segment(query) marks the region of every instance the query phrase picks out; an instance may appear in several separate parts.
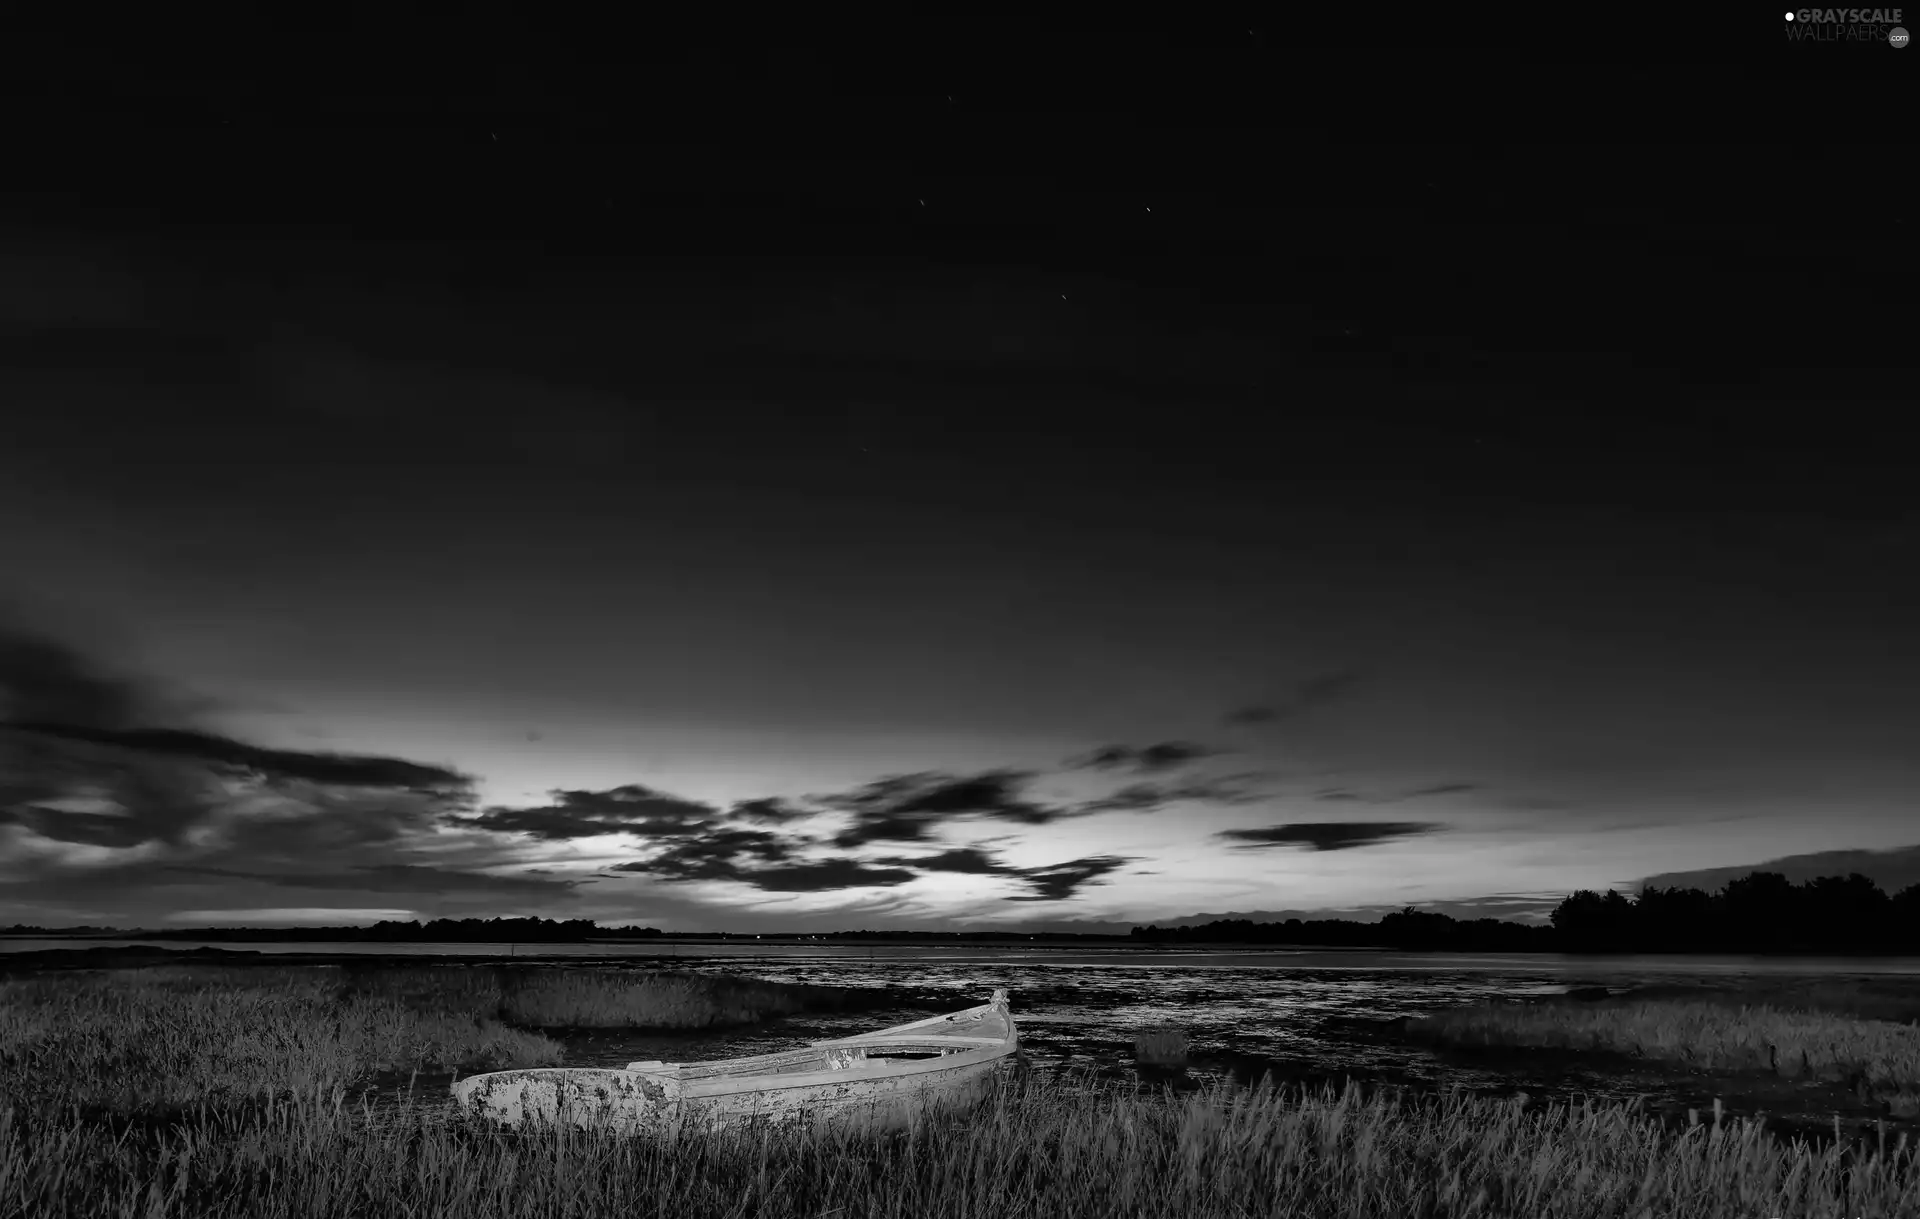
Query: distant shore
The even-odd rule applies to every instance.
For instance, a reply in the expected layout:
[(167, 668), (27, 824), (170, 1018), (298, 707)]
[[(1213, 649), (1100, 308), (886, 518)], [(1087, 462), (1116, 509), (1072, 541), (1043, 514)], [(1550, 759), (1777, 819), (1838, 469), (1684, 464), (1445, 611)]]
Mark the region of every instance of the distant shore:
[[(660, 951), (640, 954), (612, 950), (639, 946), (639, 941), (594, 941), (581, 944), (479, 944), (450, 941), (437, 944), (356, 944), (353, 951), (328, 951), (328, 944), (279, 946), (265, 951), (257, 947), (168, 946), (154, 943), (128, 942), (116, 936), (116, 943), (9, 951), (5, 940), (44, 940), (53, 937), (0, 937), (0, 975), (79, 969), (105, 969), (176, 962), (228, 965), (352, 965), (383, 957), (402, 958), (410, 965), (458, 965), (511, 960), (571, 965), (629, 965), (643, 960), (677, 958), (693, 962), (706, 954), (676, 950), (719, 946), (714, 940), (647, 940), (644, 945)], [(1068, 943), (1025, 945), (978, 944), (934, 945), (901, 941), (843, 946), (854, 957), (867, 948), (906, 949), (922, 952), (947, 947), (955, 950), (984, 949), (1007, 953), (1030, 952), (1054, 957), (1061, 953), (1094, 954), (1111, 957), (1140, 957), (1169, 955), (1166, 946), (1117, 944), (1106, 948)], [(1283, 946), (1183, 945), (1170, 951), (1179, 955), (1262, 956), (1292, 955), (1301, 951), (1326, 951), (1310, 945), (1291, 949)], [(762, 943), (769, 948), (800, 947), (805, 941), (771, 937)], [(601, 942), (611, 951), (597, 956), (590, 950)], [(444, 952), (419, 951), (433, 946), (459, 950)], [(1340, 952), (1391, 952), (1387, 949), (1344, 950)]]

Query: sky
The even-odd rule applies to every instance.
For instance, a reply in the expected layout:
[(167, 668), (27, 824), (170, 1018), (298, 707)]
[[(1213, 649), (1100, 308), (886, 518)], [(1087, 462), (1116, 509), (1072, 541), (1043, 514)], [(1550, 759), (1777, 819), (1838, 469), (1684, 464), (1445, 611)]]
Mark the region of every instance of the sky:
[(215, 64), (152, 68), (63, 42), (30, 55), (44, 115), (0, 225), (0, 923), (148, 926), (530, 915), (705, 931), (1006, 927), (1112, 929), (1235, 911), (1373, 917), (1401, 907), (1538, 919), (1567, 893), (1826, 850), (1910, 847), (1920, 772), (1920, 537), (1897, 411), (1912, 401), (1910, 310), (1885, 243), (1912, 231), (1890, 164), (1836, 147), (1540, 138), (1491, 144), (1302, 104), (1295, 63), (1256, 34), (1188, 47), (1102, 44), (1064, 75), (1009, 53), (875, 68), (807, 51), (706, 53), (630, 71), (580, 48), (520, 39), (487, 70), (382, 77), (324, 72), (325, 48), (254, 79)]

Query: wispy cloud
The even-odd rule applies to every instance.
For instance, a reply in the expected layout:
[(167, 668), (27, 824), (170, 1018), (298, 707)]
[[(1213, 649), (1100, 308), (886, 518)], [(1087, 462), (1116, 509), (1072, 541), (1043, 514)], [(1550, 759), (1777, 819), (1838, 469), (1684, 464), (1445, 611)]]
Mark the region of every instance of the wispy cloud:
[(1043, 804), (1027, 797), (1025, 790), (1033, 777), (1031, 771), (997, 770), (966, 777), (934, 772), (887, 777), (868, 784), (852, 792), (808, 797), (809, 801), (850, 815), (850, 824), (833, 839), (836, 846), (849, 848), (877, 841), (913, 842), (927, 840), (938, 827), (964, 819), (992, 819), (1039, 827), (1078, 814), (1074, 809)]
[[(786, 844), (747, 838), (751, 831), (741, 831), (731, 835), (718, 835), (681, 845), (653, 859), (614, 865), (613, 872), (640, 873), (668, 881), (720, 880), (742, 883), (767, 892), (816, 892), (905, 884), (919, 877), (916, 872), (896, 867), (876, 867), (856, 859), (845, 857), (790, 862)], [(742, 857), (762, 861), (759, 867), (741, 863)]]
[(1402, 794), (1401, 799), (1413, 799), (1471, 793), (1480, 789), (1480, 785), (1467, 782), (1450, 782), (1416, 789)]
[(230, 774), (254, 773), (271, 778), (301, 780), (331, 785), (422, 790), (454, 790), (467, 788), (472, 778), (450, 768), (379, 756), (267, 749), (211, 733), (185, 729), (155, 728), (121, 729), (93, 728), (37, 721), (14, 721), (5, 727), (40, 736), (121, 748), (154, 757), (171, 757), (215, 766)]
[(1225, 717), (1226, 724), (1235, 727), (1248, 727), (1277, 724), (1297, 719), (1309, 713), (1335, 704), (1351, 696), (1362, 680), (1362, 674), (1354, 667), (1324, 673), (1305, 680), (1281, 697), (1236, 709)]
[(36, 722), (96, 729), (124, 729), (171, 719), (158, 705), (149, 685), (111, 673), (62, 640), (29, 626), (17, 612), (0, 604), (0, 722)]
[(257, 871), (232, 868), (183, 865), (167, 865), (164, 872), (178, 876), (198, 876), (261, 882), (284, 888), (372, 893), (455, 892), (474, 894), (549, 896), (573, 888), (577, 882), (570, 879), (546, 879), (527, 874), (495, 875), (413, 864), (371, 864), (336, 870), (292, 871)]
[(1313, 799), (1326, 802), (1358, 802), (1376, 805), (1394, 804), (1411, 800), (1440, 798), (1480, 790), (1479, 785), (1465, 782), (1455, 782), (1433, 785), (1395, 793), (1366, 793), (1343, 787), (1323, 788), (1311, 794)]
[(1218, 755), (1221, 751), (1186, 741), (1168, 741), (1142, 747), (1108, 745), (1067, 763), (1070, 769), (1125, 770), (1148, 774), (1164, 772), (1198, 760)]
[(1234, 850), (1259, 850), (1280, 847), (1302, 847), (1315, 851), (1348, 850), (1438, 832), (1445, 828), (1441, 823), (1429, 822), (1294, 822), (1259, 828), (1225, 830), (1218, 832), (1217, 837), (1235, 844)]
[(180, 699), (136, 677), (113, 676), (65, 642), (9, 619), (0, 630), (0, 731), (0, 882), (8, 899), (39, 907), (52, 903), (207, 898), (235, 885), (385, 895), (409, 891), (430, 895), (515, 892), (552, 898), (569, 890), (573, 881), (522, 879), (481, 870), (520, 861), (510, 845), (443, 834), (444, 826), (473, 805), (469, 777), (450, 768), (387, 757), (266, 749), (187, 723)]
[(882, 864), (916, 868), (928, 872), (944, 872), (986, 875), (1018, 875), (1020, 870), (1003, 864), (983, 850), (973, 847), (952, 849), (932, 855), (914, 857), (908, 856), (887, 857), (873, 861)]
[(562, 840), (621, 833), (644, 837), (682, 837), (717, 824), (723, 814), (712, 806), (663, 793), (637, 783), (601, 791), (561, 790), (551, 791), (552, 803), (533, 807), (490, 807), (477, 815), (448, 817), (449, 824), (499, 832), (525, 834), (538, 839)]
[[(331, 898), (347, 911), (409, 906), (430, 915), (456, 908), (568, 906), (608, 879), (658, 882), (633, 900), (661, 902), (661, 886), (698, 888), (715, 883), (767, 894), (847, 893), (856, 904), (930, 876), (970, 877), (999, 886), (1011, 902), (1068, 902), (1136, 860), (1113, 852), (1037, 866), (1015, 866), (986, 843), (955, 843), (954, 832), (991, 823), (1025, 830), (1104, 813), (1147, 813), (1188, 802), (1237, 807), (1267, 798), (1261, 773), (1206, 775), (1180, 771), (1221, 751), (1182, 740), (1098, 749), (1069, 767), (1121, 781), (1107, 793), (1068, 801), (1035, 795), (1036, 772), (1016, 768), (890, 775), (838, 793), (744, 799), (723, 806), (632, 782), (599, 790), (555, 789), (537, 804), (476, 808), (471, 778), (451, 768), (395, 758), (263, 748), (184, 721), (137, 679), (115, 677), (56, 640), (15, 631), (0, 637), (0, 698), (17, 719), (0, 727), (0, 832), (32, 870), (0, 868), (8, 898), (33, 906), (141, 892), (161, 909), (306, 909)], [(582, 855), (588, 839), (625, 841), (628, 858)]]
[(752, 822), (770, 824), (784, 824), (815, 815), (814, 811), (776, 797), (740, 801), (734, 804), (730, 812), (733, 818)]
[(1025, 881), (1033, 889), (1032, 893), (1013, 896), (1007, 901), (1035, 902), (1065, 901), (1077, 895), (1084, 887), (1105, 883), (1101, 878), (1133, 861), (1130, 857), (1106, 855), (1084, 858), (1056, 865), (1026, 870), (1023, 874)]
[(1245, 774), (1214, 777), (1197, 777), (1173, 783), (1143, 781), (1129, 784), (1105, 795), (1084, 802), (1078, 807), (1081, 813), (1112, 812), (1151, 812), (1177, 803), (1190, 802), (1233, 806), (1258, 802), (1269, 798), (1269, 794), (1252, 785), (1262, 776)]

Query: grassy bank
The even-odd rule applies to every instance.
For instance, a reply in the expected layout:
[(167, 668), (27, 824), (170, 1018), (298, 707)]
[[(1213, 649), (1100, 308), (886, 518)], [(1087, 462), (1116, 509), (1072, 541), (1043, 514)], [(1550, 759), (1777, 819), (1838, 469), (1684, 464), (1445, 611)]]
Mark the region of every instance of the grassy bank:
[(1920, 1116), (1920, 1027), (1819, 1010), (1732, 1003), (1730, 995), (1707, 998), (1632, 998), (1593, 1004), (1485, 1004), (1437, 1013), (1407, 1022), (1407, 1035), (1420, 1042), (1461, 1047), (1516, 1047), (1611, 1052), (1707, 1070), (1765, 1072), (1781, 1078), (1801, 1078), (1846, 1084), (1867, 1100), (1883, 1103), (1893, 1116)]
[(343, 1087), (381, 1072), (469, 1071), (558, 1064), (563, 1047), (538, 1029), (570, 1026), (694, 1029), (733, 1024), (847, 1000), (824, 989), (691, 975), (497, 968), (375, 969), (180, 966), (50, 975), (0, 984), (0, 1099), (38, 1113), (72, 1107), (131, 1116)]
[(1525, 1216), (1529, 1219), (1643, 1219), (1920, 1214), (1920, 1174), (1906, 1145), (1871, 1152), (1781, 1144), (1750, 1123), (1666, 1133), (1629, 1107), (1527, 1107), (1457, 1094), (1413, 1100), (1382, 1092), (1221, 1091), (1180, 1100), (1041, 1081), (1003, 1082), (974, 1111), (931, 1120), (913, 1132), (862, 1135), (787, 1129), (663, 1143), (582, 1133), (501, 1136), (424, 1118), (400, 1127), (313, 1097), (129, 1140), (83, 1122), (31, 1123), (0, 1113), (0, 1218), (123, 1215), (287, 1219), (344, 1215), (429, 1217), (591, 1215), (914, 1217), (1321, 1215), (1325, 1216)]
[(494, 967), (379, 968), (347, 975), (352, 993), (397, 999), (434, 1010), (454, 1010), (486, 1015), (519, 1027), (690, 1030), (744, 1025), (779, 1016), (856, 1007), (873, 992), (699, 974), (628, 970), (506, 966)]

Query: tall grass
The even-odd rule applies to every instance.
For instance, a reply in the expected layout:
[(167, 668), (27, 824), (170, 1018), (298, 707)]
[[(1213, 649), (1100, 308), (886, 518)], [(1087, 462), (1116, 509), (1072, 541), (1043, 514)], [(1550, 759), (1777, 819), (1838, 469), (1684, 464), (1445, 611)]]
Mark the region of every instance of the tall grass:
[(1076, 1216), (1524, 1216), (1528, 1219), (1751, 1219), (1755, 1217), (1920, 1214), (1920, 1172), (1904, 1144), (1884, 1153), (1780, 1143), (1749, 1122), (1666, 1133), (1627, 1106), (1530, 1108), (1456, 1093), (1415, 1100), (1380, 1091), (1218, 1090), (1179, 1100), (1041, 1080), (997, 1085), (976, 1109), (888, 1135), (802, 1127), (653, 1142), (571, 1130), (508, 1137), (417, 1117), (407, 1126), (387, 1126), (319, 1095), (171, 1129), (148, 1139), (115, 1138), (85, 1123), (31, 1125), (0, 1111), (0, 1219), (118, 1215), (299, 1219), (337, 1216), (520, 1217), (605, 1214), (923, 1219)]
[(1134, 1036), (1134, 1050), (1136, 1061), (1146, 1065), (1161, 1066), (1185, 1066), (1188, 1060), (1189, 1038), (1183, 1030), (1166, 1025), (1140, 1029)]
[(1608, 1051), (1713, 1070), (1763, 1070), (1785, 1078), (1806, 1078), (1846, 1083), (1883, 1102), (1900, 1117), (1920, 1111), (1920, 1027), (1760, 1005), (1733, 1007), (1723, 1003), (1684, 999), (1653, 1000), (1591, 1005), (1482, 1004), (1438, 1013), (1408, 1021), (1407, 1032), (1413, 1039), (1458, 1046), (1499, 1046)]
[(1912, 979), (1896, 977), (1866, 978), (1746, 978), (1717, 985), (1695, 983), (1638, 988), (1633, 995), (1636, 999), (1687, 1000), (1735, 1007), (1760, 1006), (1906, 1024), (1920, 1021), (1920, 990)]
[(846, 1002), (847, 996), (825, 988), (689, 975), (478, 968), (379, 969), (350, 974), (334, 969), (182, 966), (52, 975), (0, 984), (0, 1099), (41, 1111), (70, 1107), (133, 1114), (345, 1086), (382, 1072), (481, 1070), (552, 1065), (562, 1062), (562, 1044), (534, 1029), (568, 1026), (698, 1029)]
[(469, 967), (381, 968), (352, 976), (351, 991), (380, 995), (431, 1008), (484, 1013), (517, 1026), (538, 1028), (616, 1028), (689, 1030), (755, 1023), (768, 1018), (808, 1011), (835, 1010), (871, 1004), (875, 991), (784, 983), (704, 974), (630, 970), (499, 966)]
[(376, 1072), (547, 1065), (561, 1060), (560, 1043), (466, 1011), (421, 1011), (375, 995), (341, 995), (337, 977), (310, 970), (196, 970), (189, 968), (46, 977), (0, 984), (0, 1097), (38, 1110), (77, 1106), (126, 1114), (340, 1086)]

